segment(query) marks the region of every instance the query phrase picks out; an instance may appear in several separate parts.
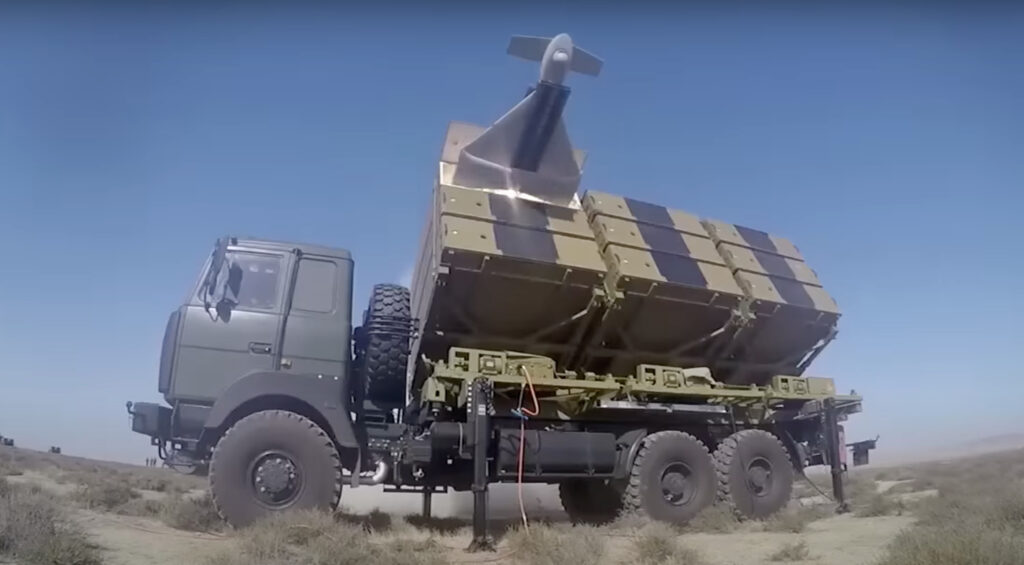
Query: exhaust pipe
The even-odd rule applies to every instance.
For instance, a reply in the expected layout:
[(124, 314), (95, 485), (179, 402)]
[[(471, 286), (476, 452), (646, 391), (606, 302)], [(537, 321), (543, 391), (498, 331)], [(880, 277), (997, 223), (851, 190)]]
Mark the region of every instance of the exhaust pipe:
[[(371, 474), (360, 474), (358, 478), (358, 485), (377, 485), (382, 483), (386, 478), (390, 468), (387, 462), (382, 460), (383, 461), (378, 461), (376, 468)], [(352, 478), (352, 474), (344, 475), (344, 473), (342, 479), (351, 483)]]

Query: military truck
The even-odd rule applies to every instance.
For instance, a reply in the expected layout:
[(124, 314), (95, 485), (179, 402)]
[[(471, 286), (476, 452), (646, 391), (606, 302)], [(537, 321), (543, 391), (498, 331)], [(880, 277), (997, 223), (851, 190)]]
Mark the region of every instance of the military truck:
[(186, 299), (167, 322), (157, 384), (167, 404), (129, 403), (133, 430), (149, 436), (167, 464), (208, 470), (212, 494), (222, 517), (238, 526), (287, 508), (336, 508), (344, 486), (384, 485), (387, 492), (422, 492), (427, 509), (432, 492), (474, 491), (474, 544), (485, 548), (487, 487), (494, 482), (555, 484), (571, 519), (602, 524), (626, 511), (683, 524), (716, 501), (751, 519), (769, 516), (787, 504), (795, 476), (809, 465), (830, 464), (836, 496), (841, 503), (844, 456), (841, 421), (862, 408), (860, 396), (838, 394), (832, 379), (804, 375), (810, 364), (835, 335), (840, 312), (796, 247), (785, 238), (624, 196), (579, 189), (584, 154), (572, 147), (561, 117), (570, 90), (563, 84), (568, 71), (597, 75), (603, 63), (562, 35), (552, 38), (514, 37), (508, 52), (541, 63), (541, 79), (515, 107), (488, 128), (455, 122), (445, 137), (411, 288), (378, 283), (360, 317), (352, 309), (354, 260), (347, 249), (243, 237), (220, 238)]

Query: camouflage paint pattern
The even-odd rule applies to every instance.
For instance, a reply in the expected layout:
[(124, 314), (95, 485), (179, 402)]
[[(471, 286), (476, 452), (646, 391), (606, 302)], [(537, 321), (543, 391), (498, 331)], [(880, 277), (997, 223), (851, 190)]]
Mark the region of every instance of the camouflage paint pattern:
[[(800, 363), (815, 351), (823, 348), (834, 335), (840, 313), (837, 304), (821, 285), (817, 275), (807, 264), (794, 244), (787, 239), (758, 230), (714, 220), (703, 220), (705, 227), (748, 298), (750, 309), (756, 316), (745, 337), (741, 351), (743, 358), (758, 363), (778, 363), (780, 372), (801, 372), (806, 367)], [(736, 375), (735, 382), (762, 382), (765, 376), (748, 373)]]
[[(505, 192), (453, 187), (442, 163), (413, 281), (412, 306), (419, 323), (419, 335), (413, 347), (430, 358), (443, 358), (450, 347), (473, 346), (514, 349), (564, 358), (581, 337), (595, 310), (606, 269), (583, 210), (531, 201)], [(410, 374), (415, 370), (413, 359)]]
[[(459, 187), (453, 182), (459, 146), (477, 133), (474, 126), (453, 123), (446, 138), (412, 284), (413, 311), (419, 325), (414, 358), (443, 359), (453, 347), (501, 349), (555, 358), (560, 369), (574, 369), (623, 377), (636, 373), (638, 365), (654, 363), (662, 366), (709, 367), (721, 382), (767, 384), (776, 374), (800, 375), (805, 367), (800, 361), (814, 355), (833, 334), (839, 309), (791, 241), (757, 230), (702, 218), (684, 211), (603, 192), (590, 191), (566, 205), (553, 205), (513, 191)], [(410, 377), (417, 371), (415, 359), (410, 363)]]
[(796, 247), (786, 239), (760, 231), (715, 220), (705, 220), (704, 224), (721, 254), (751, 299), (838, 315), (839, 311), (835, 301), (824, 291), (816, 274), (804, 261)]

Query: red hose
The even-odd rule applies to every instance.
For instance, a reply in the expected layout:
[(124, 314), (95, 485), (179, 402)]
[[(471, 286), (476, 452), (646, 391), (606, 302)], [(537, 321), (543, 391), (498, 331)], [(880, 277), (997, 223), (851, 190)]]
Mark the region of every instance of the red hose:
[(523, 497), (523, 482), (525, 451), (525, 426), (526, 416), (535, 416), (539, 414), (539, 403), (528, 370), (525, 366), (521, 366), (527, 384), (529, 388), (534, 407), (532, 411), (528, 411), (522, 405), (522, 395), (520, 395), (520, 440), (518, 459), (518, 466), (517, 485), (519, 503), (524, 529), (528, 532), (529, 528), (525, 508)]

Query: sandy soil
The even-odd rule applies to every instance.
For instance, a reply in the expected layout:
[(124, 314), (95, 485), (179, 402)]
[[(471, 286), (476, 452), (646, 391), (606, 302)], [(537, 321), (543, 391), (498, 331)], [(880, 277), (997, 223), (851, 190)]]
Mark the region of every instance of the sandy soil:
[[(771, 563), (767, 557), (785, 544), (801, 540), (808, 545), (812, 557), (811, 562), (821, 565), (867, 565), (882, 555), (885, 547), (899, 531), (912, 524), (913, 518), (906, 516), (893, 517), (859, 518), (847, 515), (818, 521), (812, 524), (801, 534), (742, 532), (724, 534), (688, 534), (683, 539), (684, 544), (701, 552), (711, 565), (754, 565)], [(230, 546), (234, 543), (229, 535), (190, 533), (172, 529), (155, 520), (117, 516), (81, 511), (76, 514), (84, 527), (103, 548), (107, 562), (113, 565), (177, 565), (183, 563), (194, 563), (203, 556)], [(514, 563), (513, 553), (501, 542), (495, 554), (471, 554), (464, 551), (470, 540), (467, 532), (441, 538), (441, 544), (450, 549), (450, 560), (454, 563)], [(604, 563), (627, 563), (631, 538), (625, 533), (608, 532), (609, 550)]]
[[(755, 525), (741, 527), (740, 531), (723, 534), (686, 534), (681, 541), (686, 545), (701, 552), (708, 563), (715, 565), (754, 565), (769, 562), (767, 557), (788, 543), (805, 541), (813, 558), (807, 562), (823, 565), (855, 565), (870, 564), (883, 554), (885, 547), (900, 531), (914, 523), (911, 516), (894, 516), (863, 518), (844, 514), (813, 522), (800, 534), (760, 532)], [(179, 565), (185, 563), (202, 563), (204, 556), (233, 546), (235, 542), (231, 534), (192, 533), (171, 528), (156, 519), (123, 516), (76, 509), (72, 515), (102, 549), (107, 563), (114, 565)], [(362, 515), (376, 509), (395, 516), (419, 514), (421, 501), (420, 495), (384, 493), (380, 487), (346, 488), (342, 497), (342, 509)], [(440, 537), (438, 542), (450, 549), (449, 560), (453, 563), (515, 563), (514, 556), (504, 543), (499, 543), (498, 553), (472, 554), (464, 552), (470, 541), (468, 527), (455, 534)], [(529, 484), (524, 490), (524, 499), (530, 519), (565, 520), (555, 487)], [(490, 500), (492, 518), (498, 522), (519, 518), (518, 494), (515, 485), (492, 485)], [(450, 493), (434, 496), (433, 513), (435, 517), (471, 519), (472, 501), (470, 493)], [(77, 488), (75, 484), (56, 481), (53, 469), (43, 468), (7, 478), (14, 483), (34, 483), (59, 495), (67, 495)], [(608, 553), (602, 563), (627, 563), (632, 539), (626, 531), (608, 530)], [(885, 491), (905, 481), (879, 481), (878, 490)], [(909, 499), (934, 495), (934, 490), (900, 495)], [(428, 536), (425, 530), (412, 530), (401, 535)], [(159, 498), (163, 493), (141, 491), (145, 498)], [(815, 496), (801, 500), (809, 504)]]
[(719, 534), (693, 534), (685, 536), (684, 543), (704, 554), (708, 561), (717, 565), (752, 565), (772, 562), (766, 558), (786, 544), (802, 540), (807, 544), (814, 563), (825, 565), (863, 565), (871, 563), (883, 554), (885, 547), (898, 532), (913, 523), (913, 518), (906, 516), (895, 516), (862, 518), (844, 515), (817, 521), (808, 526), (806, 532), (799, 534), (771, 533), (760, 532)]

